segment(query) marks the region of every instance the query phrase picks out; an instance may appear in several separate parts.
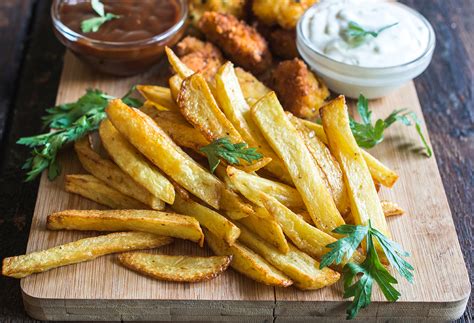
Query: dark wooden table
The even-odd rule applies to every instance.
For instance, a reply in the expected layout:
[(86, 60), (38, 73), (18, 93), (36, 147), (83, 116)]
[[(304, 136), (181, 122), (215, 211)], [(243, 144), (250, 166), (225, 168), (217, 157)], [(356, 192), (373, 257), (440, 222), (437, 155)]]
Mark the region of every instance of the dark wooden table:
[[(24, 253), (39, 182), (23, 183), (24, 174), (19, 168), (28, 155), (27, 150), (14, 144), (19, 137), (37, 134), (41, 130), (40, 118), (46, 108), (54, 104), (61, 71), (64, 49), (55, 38), (52, 32), (49, 13), (50, 0), (0, 0), (0, 258)], [(437, 46), (431, 67), (415, 82), (453, 215), (461, 245), (472, 283), (473, 279), (473, 222), (474, 198), (473, 194), (474, 178), (474, 102), (473, 98), (474, 50), (474, 5), (472, 0), (405, 0), (404, 2), (417, 9), (429, 19), (435, 28), (437, 39)], [(34, 322), (25, 313), (22, 303), (19, 280), (0, 278), (0, 322)], [(460, 322), (470, 322), (473, 318), (472, 297)]]

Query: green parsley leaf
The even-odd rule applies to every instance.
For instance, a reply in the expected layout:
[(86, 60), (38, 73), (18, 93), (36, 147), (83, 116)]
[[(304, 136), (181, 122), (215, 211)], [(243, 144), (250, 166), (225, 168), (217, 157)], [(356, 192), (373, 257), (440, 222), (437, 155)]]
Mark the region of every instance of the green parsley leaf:
[(210, 144), (200, 148), (201, 153), (202, 152), (207, 156), (211, 173), (213, 173), (219, 164), (221, 158), (227, 162), (232, 165), (240, 165), (242, 159), (243, 160), (249, 162), (263, 158), (263, 155), (257, 152), (256, 148), (248, 148), (248, 145), (246, 143), (242, 143), (232, 144), (228, 137), (223, 137), (225, 138), (220, 138), (214, 141)]
[(103, 17), (105, 16), (105, 12), (104, 5), (101, 1), (97, 0), (91, 0), (91, 5), (93, 9), (99, 16)]
[[(32, 148), (31, 156), (21, 168), (28, 171), (26, 181), (31, 181), (41, 174), (44, 170), (48, 169), (48, 177), (51, 181), (60, 174), (60, 167), (56, 159), (57, 154), (63, 146), (80, 138), (86, 134), (97, 129), (100, 123), (106, 116), (105, 109), (109, 101), (114, 98), (101, 91), (88, 89), (84, 95), (75, 102), (60, 105), (46, 110), (48, 115), (42, 118), (45, 126), (56, 130), (55, 131), (29, 137), (20, 138), (16, 143)], [(141, 102), (130, 97), (132, 89), (121, 99), (134, 107), (141, 106)]]
[(360, 310), (368, 306), (371, 302), (371, 295), (374, 282), (378, 285), (387, 300), (393, 302), (398, 300), (401, 294), (394, 287), (398, 282), (382, 264), (376, 250), (374, 243), (374, 238), (378, 241), (390, 263), (398, 272), (410, 282), (413, 282), (413, 267), (406, 261), (402, 257), (410, 256), (407, 252), (403, 251), (399, 245), (386, 237), (379, 231), (372, 227), (370, 220), (367, 226), (344, 225), (335, 229), (334, 232), (347, 235), (334, 243), (329, 244), (327, 247), (331, 249), (327, 254), (323, 256), (321, 263), (321, 268), (331, 265), (332, 263), (339, 264), (350, 258), (352, 254), (360, 244), (365, 237), (366, 241), (366, 258), (363, 263), (359, 264), (349, 262), (343, 267), (344, 283), (344, 298), (348, 298), (353, 297), (353, 301), (347, 310), (348, 319), (354, 318)]
[(398, 121), (409, 127), (414, 123), (418, 134), (425, 148), (428, 157), (432, 157), (432, 151), (427, 142), (421, 130), (421, 123), (414, 112), (404, 109), (395, 110), (385, 119), (378, 119), (375, 123), (375, 125), (372, 124), (372, 113), (369, 109), (368, 104), (368, 100), (361, 94), (359, 97), (357, 104), (357, 110), (363, 123), (358, 123), (352, 118), (350, 118), (350, 126), (353, 134), (359, 146), (363, 148), (372, 148), (384, 140), (384, 131), (394, 123)]
[(107, 22), (111, 20), (120, 18), (120, 16), (112, 14), (113, 13), (107, 13), (105, 16), (101, 17), (93, 17), (85, 20), (81, 22), (81, 29), (83, 33), (96, 32), (97, 32), (102, 25)]
[(353, 21), (349, 21), (347, 29), (342, 30), (342, 36), (348, 44), (354, 47), (358, 47), (367, 42), (370, 36), (374, 38), (378, 37), (379, 34), (385, 30), (398, 25), (398, 22), (393, 24), (388, 25), (380, 28), (380, 29), (373, 31), (364, 29), (361, 25)]

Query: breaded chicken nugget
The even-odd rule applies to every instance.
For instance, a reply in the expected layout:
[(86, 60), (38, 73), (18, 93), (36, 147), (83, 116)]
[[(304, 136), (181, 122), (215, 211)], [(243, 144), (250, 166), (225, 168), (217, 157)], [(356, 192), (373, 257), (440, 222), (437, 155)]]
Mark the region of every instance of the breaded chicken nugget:
[(187, 66), (196, 72), (201, 72), (208, 80), (213, 78), (220, 66), (225, 62), (222, 54), (220, 50), (210, 42), (205, 42), (193, 37), (187, 36), (176, 45), (176, 53)]
[(243, 21), (239, 21), (236, 17), (230, 15), (213, 12), (205, 12), (199, 23), (199, 28), (208, 39), (220, 47), (224, 53), (236, 64), (256, 74), (263, 72), (271, 67), (272, 59), (266, 40), (257, 32), (255, 28), (251, 27)]
[(296, 44), (296, 30), (288, 30), (277, 27), (272, 31), (270, 32), (269, 39), (268, 37), (271, 51), (274, 55), (284, 59), (292, 59), (300, 56), (299, 55)]
[(246, 0), (188, 0), (189, 10), (189, 19), (192, 25), (197, 26), (198, 21), (206, 11), (213, 11), (230, 14), (239, 18), (244, 18), (246, 9)]
[(273, 70), (272, 77), (272, 86), (285, 109), (300, 117), (307, 118), (313, 118), (317, 116), (319, 107), (323, 105), (324, 101), (329, 95), (329, 91), (323, 82), (319, 81), (302, 60), (296, 58), (292, 60), (283, 61)]
[(252, 10), (256, 17), (263, 22), (269, 25), (277, 24), (286, 29), (295, 29), (298, 20), (305, 11), (312, 5), (319, 1), (317, 0), (253, 0)]

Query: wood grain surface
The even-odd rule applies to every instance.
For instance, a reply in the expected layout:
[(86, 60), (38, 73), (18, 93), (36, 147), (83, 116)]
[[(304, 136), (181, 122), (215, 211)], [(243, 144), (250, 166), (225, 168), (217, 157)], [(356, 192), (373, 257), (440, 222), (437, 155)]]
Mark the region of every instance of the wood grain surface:
[[(21, 285), (28, 313), (35, 318), (67, 320), (76, 319), (123, 319), (123, 315), (131, 315), (138, 319), (181, 319), (197, 314), (202, 319), (248, 317), (270, 318), (289, 317), (300, 319), (323, 317), (344, 318), (346, 302), (342, 301), (342, 283), (316, 291), (300, 291), (295, 288), (273, 288), (256, 283), (230, 270), (212, 281), (195, 284), (181, 284), (158, 281), (146, 278), (117, 265), (115, 256), (111, 255), (90, 262), (64, 267), (23, 279)], [(407, 215), (388, 219), (394, 240), (400, 242), (411, 254), (410, 263), (416, 268), (415, 283), (411, 285), (398, 277), (402, 298), (396, 304), (388, 304), (378, 289), (373, 296), (373, 304), (360, 315), (369, 319), (412, 317), (423, 319), (453, 319), (459, 317), (464, 310), (470, 291), (469, 280), (435, 159), (424, 156), (415, 130), (399, 125), (392, 127), (384, 143), (373, 150), (374, 154), (398, 172), (400, 179), (392, 190), (382, 189), (382, 197), (397, 202), (407, 211)], [(83, 198), (64, 192), (64, 175), (81, 171), (74, 153), (65, 150), (60, 160), (63, 168), (61, 177), (51, 183), (44, 173), (41, 181), (27, 249), (27, 253), (44, 249), (91, 235), (80, 232), (53, 232), (45, 229), (46, 216), (54, 212), (67, 209), (88, 209), (98, 207)], [(88, 88), (99, 88), (112, 95), (119, 97), (133, 84), (160, 84), (165, 82), (169, 68), (165, 62), (145, 75), (121, 79), (98, 75), (71, 54), (67, 52), (57, 98), (57, 104), (74, 101)], [(421, 111), (413, 83), (409, 83), (397, 92), (383, 99), (370, 102), (375, 118), (387, 116), (394, 108), (409, 106), (421, 117)], [(175, 254), (207, 254), (208, 250), (200, 250), (194, 244), (178, 242), (162, 249), (165, 253)], [(109, 307), (117, 308), (115, 312), (108, 312)], [(94, 306), (89, 306), (89, 301), (97, 301)], [(71, 317), (70, 310), (79, 312)], [(231, 308), (233, 313), (222, 309)], [(144, 315), (143, 308), (149, 308)], [(199, 315), (204, 307), (206, 312)]]
[[(0, 141), (0, 258), (24, 253), (39, 182), (23, 183), (24, 173), (18, 168), (28, 155), (27, 150), (14, 144), (19, 137), (39, 133), (42, 127), (38, 121), (45, 108), (54, 104), (62, 63), (63, 48), (52, 35), (49, 14), (50, 1), (44, 0), (29, 1), (18, 0), (14, 1), (3, 1), (0, 5), (0, 57), (3, 61), (0, 82), (0, 133), (4, 134)], [(436, 157), (453, 215), (460, 242), (472, 282), (473, 276), (473, 227), (472, 212), (474, 204), (472, 189), (474, 185), (473, 98), (473, 43), (474, 21), (468, 18), (474, 16), (474, 8), (471, 0), (407, 0), (402, 1), (417, 9), (432, 22), (436, 32), (438, 42), (431, 66), (415, 83), (429, 131)], [(0, 277), (0, 322), (34, 322), (24, 312), (18, 280)], [(471, 299), (460, 322), (469, 322), (473, 319)]]

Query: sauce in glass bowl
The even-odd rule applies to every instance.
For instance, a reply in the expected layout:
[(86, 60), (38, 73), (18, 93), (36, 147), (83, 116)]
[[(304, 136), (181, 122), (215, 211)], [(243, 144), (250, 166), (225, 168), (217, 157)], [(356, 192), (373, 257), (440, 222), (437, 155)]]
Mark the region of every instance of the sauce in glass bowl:
[(133, 75), (144, 71), (157, 62), (163, 54), (165, 46), (173, 46), (181, 37), (184, 32), (187, 15), (187, 0), (103, 0), (104, 11), (118, 16), (118, 18), (107, 21), (100, 26), (97, 31), (85, 32), (81, 29), (81, 24), (85, 19), (100, 17), (94, 10), (90, 1), (82, 0), (54, 0), (51, 12), (55, 32), (59, 40), (77, 56), (102, 72), (117, 75)]

